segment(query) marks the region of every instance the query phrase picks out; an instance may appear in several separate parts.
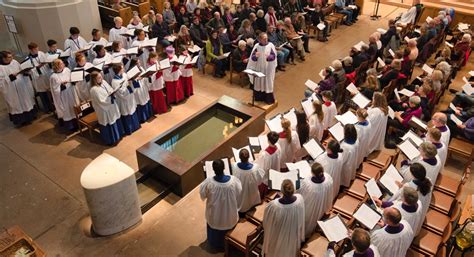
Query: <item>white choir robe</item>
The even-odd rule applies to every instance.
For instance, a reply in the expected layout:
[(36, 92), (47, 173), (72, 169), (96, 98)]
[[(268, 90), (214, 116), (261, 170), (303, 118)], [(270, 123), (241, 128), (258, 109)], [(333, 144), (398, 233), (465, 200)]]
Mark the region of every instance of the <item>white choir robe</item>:
[[(277, 66), (277, 52), (274, 45), (270, 42), (266, 45), (260, 45), (258, 42), (254, 47), (250, 56), (254, 56), (255, 53), (258, 52), (259, 56), (256, 61), (251, 58), (248, 59), (247, 69), (251, 69), (265, 74), (265, 77), (261, 78), (256, 77), (255, 79), (250, 76), (250, 81), (254, 81), (254, 90), (260, 92), (269, 93), (273, 93), (274, 89), (275, 70)], [(275, 56), (273, 58), (269, 58), (272, 54)]]
[(92, 62), (97, 56), (94, 50), (94, 47), (98, 45), (101, 45), (105, 47), (109, 43), (105, 38), (101, 37), (100, 39), (96, 41), (92, 40), (88, 43), (93, 46), (92, 47), (88, 52), (89, 56), (88, 60)]
[(144, 39), (146, 40), (140, 41), (136, 40), (132, 42), (131, 48), (132, 47), (139, 47), (139, 54), (141, 50), (143, 52), (138, 56), (137, 54), (137, 57), (140, 63), (141, 67), (145, 67), (145, 66), (147, 63), (148, 57), (150, 52), (150, 48), (152, 51), (156, 51), (154, 49), (156, 48), (152, 47), (143, 47), (143, 44), (146, 42), (147, 38)]
[(325, 104), (322, 105), (322, 110), (324, 114), (323, 125), (323, 129), (326, 130), (330, 127), (334, 125), (336, 122), (335, 116), (337, 115), (337, 110), (336, 106), (334, 102), (330, 102), (330, 105), (328, 106)]
[[(121, 115), (124, 116), (128, 116), (134, 114), (136, 110), (137, 105), (134, 93), (133, 86), (129, 82), (126, 74), (124, 72), (122, 79), (113, 79), (112, 84), (112, 88), (117, 91), (115, 95), (117, 96), (117, 101)], [(123, 82), (124, 82), (123, 86), (119, 86)], [(133, 90), (132, 91), (131, 93), (129, 89)], [(116, 89), (120, 87), (120, 89)]]
[(437, 152), (439, 159), (441, 163), (441, 167), (440, 172), (443, 170), (447, 159), (448, 149), (447, 145), (443, 143), (439, 143), (441, 144), (439, 149), (437, 145)]
[(371, 243), (377, 247), (381, 256), (386, 257), (405, 257), (406, 253), (412, 242), (414, 237), (413, 231), (410, 225), (403, 219), (400, 223), (404, 226), (403, 230), (399, 233), (391, 234), (385, 231), (385, 227), (374, 231), (371, 234)]
[(98, 123), (103, 126), (111, 125), (116, 122), (120, 119), (120, 112), (117, 104), (112, 102), (110, 95), (113, 91), (112, 87), (104, 80), (101, 85), (92, 87), (90, 91), (91, 97), (91, 101), (94, 109), (97, 115)]
[(206, 209), (205, 214), (208, 225), (212, 228), (218, 230), (228, 230), (233, 228), (237, 223), (239, 219), (238, 210), (242, 188), (239, 180), (233, 176), (229, 176), (231, 177), (229, 181), (222, 183), (217, 181), (212, 177), (205, 179), (200, 186), (200, 196), (202, 200), (206, 200)]
[[(104, 80), (106, 80), (110, 85), (112, 82), (113, 76), (114, 76), (112, 68), (110, 62), (111, 64), (112, 59), (113, 59), (111, 54), (107, 53), (104, 53), (106, 54), (102, 57), (95, 57), (95, 58), (92, 63), (94, 65), (99, 65), (100, 63), (104, 63), (103, 69), (101, 73), (103, 76)], [(110, 63), (107, 65), (105, 65), (105, 63)]]
[(311, 177), (306, 178), (301, 181), (301, 187), (296, 191), (302, 196), (304, 200), (305, 212), (305, 238), (309, 238), (314, 231), (317, 225), (317, 221), (321, 219), (325, 212), (329, 212), (332, 207), (332, 203), (334, 198), (333, 193), (333, 180), (329, 174), (325, 173), (324, 176), (324, 181), (320, 183), (316, 183), (312, 181)]
[(131, 23), (127, 25), (127, 29), (143, 29), (144, 26), (143, 25), (140, 21), (137, 25), (134, 25)]
[[(84, 102), (90, 100), (90, 92), (91, 88), (90, 79), (87, 81), (84, 77), (84, 80), (76, 82), (75, 81), (75, 85), (76, 93), (78, 97), (80, 102)], [(76, 66), (76, 68), (72, 71), (79, 69), (83, 69), (83, 67), (80, 67)], [(87, 63), (86, 62), (85, 66), (91, 65), (93, 64)], [(88, 75), (90, 78), (90, 75), (86, 72), (85, 71), (85, 75)]]
[(242, 187), (242, 193), (240, 198), (239, 211), (242, 212), (246, 212), (253, 207), (261, 203), (260, 193), (258, 187), (263, 181), (265, 173), (257, 164), (253, 164), (251, 168), (246, 170), (239, 167), (237, 163), (232, 164), (232, 171), (234, 176), (240, 180)]
[[(374, 254), (373, 256), (376, 257), (384, 257), (382, 256), (381, 256), (376, 246), (375, 246), (371, 244), (369, 248), (371, 249)], [(333, 250), (331, 249), (327, 251), (324, 257), (336, 257), (336, 256)], [(353, 257), (355, 252), (355, 249), (344, 254), (342, 257)]]
[(117, 29), (116, 27), (111, 28), (109, 31), (109, 41), (114, 42), (114, 41), (118, 41), (122, 43), (122, 47), (126, 49), (129, 47), (129, 41), (127, 37), (121, 35), (121, 34), (125, 34), (127, 32), (127, 28), (123, 27)]
[(363, 162), (364, 158), (368, 156), (370, 148), (370, 138), (372, 137), (373, 131), (373, 130), (371, 125), (369, 121), (367, 125), (362, 125), (358, 123), (355, 126), (357, 130), (357, 137), (359, 142), (359, 146), (357, 156), (357, 161), (359, 164)]
[[(442, 168), (441, 166), (441, 162), (439, 157), (437, 154), (436, 159), (437, 161), (435, 165), (432, 165), (428, 163), (419, 157), (415, 158), (412, 162), (413, 163), (419, 163), (425, 168), (426, 172), (426, 176), (431, 182), (436, 183), (437, 178)], [(404, 182), (410, 181), (414, 179), (410, 172), (410, 168), (409, 170), (410, 165), (403, 165), (400, 169), (400, 173), (403, 177), (404, 178)]]
[(285, 138), (279, 138), (278, 143), (280, 147), (281, 153), (280, 164), (280, 168), (287, 168), (286, 163), (292, 163), (296, 160), (296, 156), (297, 152), (301, 149), (301, 147), (298, 135), (295, 131), (291, 130), (291, 139), (292, 139), (291, 143)]
[[(50, 83), (52, 96), (58, 118), (59, 118), (65, 121), (69, 121), (75, 119), (74, 105), (75, 106), (79, 105), (79, 99), (76, 93), (76, 89), (70, 82), (70, 75), (71, 71), (66, 66), (61, 73), (53, 73), (50, 78)], [(61, 91), (61, 84), (65, 84), (66, 89)]]
[[(32, 83), (36, 92), (46, 92), (50, 89), (49, 82), (49, 75), (48, 66), (49, 65), (45, 64), (41, 67), (32, 69), (31, 72)], [(36, 65), (41, 64), (41, 60), (45, 60), (47, 55), (43, 52), (42, 51), (38, 51), (38, 55), (37, 57), (33, 57), (29, 56), (30, 61), (36, 66)]]
[[(49, 78), (54, 71), (52, 69), (52, 63), (50, 63), (45, 65), (47, 72), (48, 76), (48, 80), (50, 79)], [(44, 54), (47, 56), (52, 55), (61, 54), (63, 51), (59, 49), (57, 49), (55, 53), (49, 52), (49, 51)], [(49, 91), (50, 87), (50, 85), (48, 89)], [(48, 82), (48, 86), (49, 84), (49, 80)]]
[(450, 137), (450, 130), (448, 126), (444, 126), (446, 127), (446, 131), (442, 132), (441, 133), (441, 137), (440, 142), (444, 143), (445, 145), (449, 145)]
[(384, 112), (379, 108), (372, 108), (372, 107), (368, 109), (368, 119), (371, 126), (371, 136), (369, 142), (369, 153), (379, 150), (383, 149), (386, 131), (386, 128), (388, 119), (388, 115), (384, 114)]
[(329, 157), (327, 153), (323, 153), (317, 157), (315, 161), (321, 164), (324, 169), (325, 173), (329, 174), (333, 180), (333, 198), (335, 199), (338, 195), (341, 183), (343, 164), (344, 155), (341, 153), (338, 154), (338, 158), (332, 159), (334, 158)]
[(421, 194), (422, 193), (418, 190), (418, 186), (412, 181), (409, 182), (404, 184), (402, 188), (401, 188), (391, 197), (390, 197), (389, 201), (397, 201), (395, 200), (401, 201), (402, 192), (404, 187), (410, 187), (418, 191), (418, 198), (421, 203), (422, 206), (421, 217), (425, 217), (430, 205), (432, 196), (432, 191), (431, 191), (425, 195)]
[(134, 88), (134, 93), (137, 105), (145, 105), (150, 101), (150, 97), (148, 91), (149, 91), (148, 84), (145, 80), (149, 80), (147, 79), (139, 79), (141, 80), (136, 80), (139, 82), (140, 86), (139, 88)]
[(294, 257), (299, 256), (301, 244), (305, 239), (304, 230), (305, 209), (303, 196), (295, 193), (296, 201), (290, 204), (281, 204), (278, 199), (269, 202), (264, 211), (263, 226), (265, 233), (263, 245), (263, 251), (265, 256), (278, 257)]
[(309, 118), (310, 132), (310, 138), (312, 138), (319, 142), (321, 142), (323, 135), (324, 129), (323, 125), (324, 119), (321, 122), (316, 114), (312, 114)]
[(85, 47), (88, 43), (83, 37), (79, 36), (78, 37), (77, 39), (72, 39), (71, 37), (65, 40), (64, 45), (64, 49), (70, 48), (71, 52), (71, 56), (68, 59), (69, 67), (71, 68), (76, 66), (75, 57), (76, 52), (80, 49)]
[(256, 163), (264, 170), (265, 174), (263, 182), (266, 185), (268, 185), (269, 174), (269, 170), (272, 169), (278, 171), (280, 171), (280, 163), (281, 153), (279, 145), (277, 145), (277, 150), (272, 154), (271, 154), (264, 149), (260, 152), (259, 156), (255, 162)]
[(393, 207), (399, 210), (401, 214), (403, 220), (405, 220), (411, 227), (415, 236), (417, 236), (420, 231), (422, 226), (425, 219), (425, 216), (422, 215), (423, 209), (422, 204), (420, 200), (417, 201), (418, 206), (417, 210), (414, 212), (409, 212), (405, 210), (402, 206), (403, 201), (399, 200), (396, 200), (398, 201), (393, 202)]
[(21, 74), (16, 75), (16, 80), (12, 81), (10, 80), (9, 75), (18, 73), (20, 70), (20, 64), (16, 60), (12, 60), (10, 64), (6, 65), (0, 65), (0, 91), (4, 98), (7, 105), (8, 113), (13, 115), (17, 114), (21, 114), (33, 110), (35, 104), (34, 97), (34, 91), (29, 77)]
[(344, 155), (343, 164), (343, 169), (341, 177), (341, 184), (345, 187), (349, 187), (352, 180), (354, 180), (356, 176), (356, 171), (360, 163), (359, 163), (357, 158), (357, 154), (360, 149), (359, 148), (359, 142), (357, 139), (354, 144), (350, 144), (344, 141), (341, 144), (341, 149), (343, 149), (343, 157)]

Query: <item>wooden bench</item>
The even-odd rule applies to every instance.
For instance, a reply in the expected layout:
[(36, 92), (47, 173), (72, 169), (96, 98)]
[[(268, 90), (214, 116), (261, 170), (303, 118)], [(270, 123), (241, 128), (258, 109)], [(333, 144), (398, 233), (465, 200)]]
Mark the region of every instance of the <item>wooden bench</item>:
[(107, 6), (101, 5), (99, 5), (99, 11), (102, 23), (103, 24), (104, 24), (108, 23), (113, 25), (113, 19), (118, 16), (122, 18), (123, 22), (123, 24), (128, 24), (130, 21), (132, 17), (132, 10), (130, 7), (126, 7), (119, 10), (118, 11)]
[(471, 143), (465, 140), (457, 138), (452, 138), (451, 142), (449, 143), (448, 150), (448, 158), (449, 156), (450, 158), (453, 153), (460, 155), (465, 158), (469, 158), (470, 156), (474, 155), (474, 145)]
[(90, 139), (92, 139), (92, 131), (97, 128), (98, 128), (98, 121), (97, 116), (95, 112), (92, 107), (91, 101), (87, 101), (82, 103), (77, 106), (74, 107), (74, 110), (79, 129), (80, 134), (82, 135), (82, 128), (84, 127), (88, 129), (89, 133)]
[(148, 13), (150, 9), (150, 2), (146, 1), (148, 2), (144, 2), (137, 4), (132, 3), (128, 2), (124, 2), (122, 3), (126, 5), (129, 7), (134, 11), (138, 12), (139, 16), (142, 17)]

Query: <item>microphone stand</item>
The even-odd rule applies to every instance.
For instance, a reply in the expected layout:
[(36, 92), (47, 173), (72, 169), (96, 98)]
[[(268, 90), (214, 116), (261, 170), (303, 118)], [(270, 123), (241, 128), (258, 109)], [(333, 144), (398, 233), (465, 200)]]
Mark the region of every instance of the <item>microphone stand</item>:
[(376, 0), (376, 2), (374, 6), (374, 13), (371, 17), (372, 20), (377, 20), (382, 17), (379, 14), (378, 16), (378, 12), (380, 3), (380, 0)]

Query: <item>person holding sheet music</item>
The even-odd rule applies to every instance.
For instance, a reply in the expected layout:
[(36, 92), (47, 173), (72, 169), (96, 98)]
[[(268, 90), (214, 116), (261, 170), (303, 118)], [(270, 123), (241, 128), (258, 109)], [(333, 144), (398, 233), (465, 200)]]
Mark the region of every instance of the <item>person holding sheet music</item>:
[(115, 145), (120, 141), (124, 134), (124, 130), (119, 109), (115, 97), (113, 93), (114, 91), (110, 85), (104, 80), (101, 73), (95, 71), (91, 73), (91, 87), (90, 93), (92, 105), (97, 115), (99, 125), (100, 135), (103, 141), (107, 145)]
[[(68, 47), (71, 51), (71, 55), (69, 58), (69, 67), (75, 67), (75, 55), (78, 51), (82, 49), (88, 45), (88, 42), (81, 36), (80, 35), (80, 30), (76, 27), (72, 27), (69, 29), (70, 35), (70, 37), (65, 40), (64, 45), (64, 49), (68, 49)], [(87, 51), (83, 53), (87, 55)]]
[(224, 175), (225, 164), (221, 159), (213, 161), (212, 165), (215, 175), (214, 177), (208, 177), (201, 183), (199, 192), (202, 200), (206, 200), (207, 240), (211, 248), (218, 250), (224, 250), (224, 240), (226, 233), (238, 223), (239, 217), (238, 213), (241, 194), (242, 194), (242, 186), (239, 179), (231, 175)]
[(409, 123), (412, 117), (421, 118), (422, 113), (422, 109), (420, 105), (421, 100), (419, 96), (411, 96), (408, 101), (408, 107), (405, 111), (401, 112), (402, 111), (396, 111), (394, 115), (396, 117), (393, 119), (389, 119), (387, 125), (387, 132), (393, 139), (398, 140), (397, 136), (405, 133), (409, 128)]
[(275, 101), (273, 90), (274, 92), (274, 85), (275, 71), (277, 64), (277, 52), (274, 45), (268, 41), (268, 37), (266, 33), (260, 33), (258, 37), (258, 43), (254, 46), (252, 51), (246, 68), (265, 74), (265, 77), (261, 78), (259, 77), (255, 77), (250, 80), (254, 82), (253, 88), (256, 101), (263, 101), (268, 104), (273, 104)]
[(121, 115), (121, 119), (124, 127), (124, 131), (126, 135), (130, 135), (141, 127), (139, 118), (137, 112), (137, 105), (134, 93), (134, 87), (129, 83), (129, 79), (126, 74), (122, 64), (114, 64), (112, 68), (114, 72), (114, 77), (112, 81), (112, 87), (116, 93), (117, 101)]
[(315, 230), (317, 223), (316, 221), (321, 219), (325, 213), (328, 213), (332, 207), (332, 202), (334, 198), (333, 193), (333, 180), (330, 175), (324, 172), (323, 166), (320, 163), (316, 162), (312, 164), (311, 169), (312, 177), (303, 179), (300, 187), (297, 192), (303, 197), (305, 209), (305, 238), (309, 238)]
[(357, 132), (359, 143), (359, 149), (358, 154), (357, 163), (362, 163), (365, 157), (366, 158), (370, 153), (370, 146), (369, 144), (372, 131), (372, 126), (369, 121), (368, 118), (368, 113), (366, 109), (359, 108), (358, 110), (357, 108), (356, 114), (358, 121), (355, 125)]
[(287, 17), (284, 20), (284, 34), (285, 36), (289, 41), (292, 47), (296, 50), (296, 54), (300, 57), (301, 61), (305, 61), (305, 54), (304, 43), (301, 36), (298, 34), (294, 27), (292, 23), (291, 18)]
[(337, 115), (337, 111), (336, 104), (332, 101), (333, 97), (333, 95), (331, 91), (324, 91), (322, 92), (321, 93), (323, 102), (322, 109), (324, 115), (323, 124), (323, 129), (326, 130), (330, 127), (334, 125), (336, 121), (335, 116)]
[(141, 29), (136, 29), (134, 33), (136, 37), (136, 39), (132, 42), (131, 47), (139, 47), (137, 57), (139, 61), (141, 66), (144, 67), (148, 58), (149, 53), (153, 51), (154, 51), (154, 46), (146, 46), (147, 40), (147, 38), (145, 32)]
[(450, 137), (450, 130), (448, 126), (447, 125), (447, 115), (441, 112), (437, 112), (432, 116), (431, 121), (432, 125), (440, 130), (441, 134), (441, 140), (445, 145), (449, 145)]
[(36, 43), (32, 42), (28, 44), (29, 53), (27, 57), (35, 68), (31, 70), (31, 80), (35, 90), (36, 94), (40, 97), (43, 109), (44, 112), (49, 113), (53, 111), (52, 103), (51, 103), (48, 91), (50, 87), (49, 84), (49, 78), (50, 74), (48, 71), (48, 66), (42, 61), (46, 60), (46, 53), (39, 51), (39, 47)]
[(459, 124), (457, 124), (450, 119), (448, 122), (448, 125), (450, 129), (451, 133), (450, 132), (450, 137), (459, 137), (464, 138), (472, 142), (474, 142), (474, 117), (472, 117)]
[(397, 208), (389, 207), (384, 209), (383, 214), (383, 218), (378, 224), (383, 228), (375, 230), (371, 234), (371, 242), (379, 249), (380, 256), (401, 257), (405, 257), (406, 253), (412, 242), (414, 235), (412, 228), (407, 221), (403, 220), (400, 212)]
[[(430, 142), (423, 142), (419, 147), (420, 156), (412, 161), (422, 164), (426, 171), (426, 176), (432, 181), (436, 181), (439, 173), (440, 173), (442, 168), (440, 159), (437, 155), (437, 150), (435, 146)], [(404, 178), (405, 182), (409, 181), (413, 179), (409, 170), (409, 161), (404, 159), (401, 164), (400, 172)]]
[[(153, 110), (152, 105), (150, 100), (148, 84), (145, 82), (148, 80), (143, 78), (139, 76), (131, 80), (131, 83), (133, 87), (133, 92), (137, 106), (136, 112), (140, 123), (143, 123), (150, 119), (153, 115)], [(137, 64), (141, 71), (143, 72), (143, 69), (140, 64)]]
[(379, 80), (380, 81), (381, 89), (382, 89), (389, 85), (389, 83), (393, 80), (398, 79), (401, 69), (401, 60), (399, 59), (394, 59), (390, 65), (388, 66), (387, 64), (387, 69), (382, 75)]
[(311, 129), (305, 112), (297, 110), (295, 113), (297, 123), (295, 131), (296, 130), (301, 148), (299, 152), (300, 153), (296, 155), (296, 159), (300, 159), (302, 156), (301, 155), (302, 149), (304, 152), (303, 144), (307, 143), (310, 139), (310, 135)]
[(58, 118), (60, 123), (67, 129), (74, 132), (77, 128), (76, 115), (75, 117), (74, 107), (80, 104), (80, 102), (76, 92), (75, 86), (70, 82), (71, 78), (71, 73), (70, 69), (66, 67), (61, 59), (56, 59), (52, 64), (54, 73), (50, 77), (50, 84), (52, 96), (56, 111), (56, 114)]
[(295, 187), (291, 181), (291, 180), (286, 179), (282, 181), (281, 189), (282, 197), (269, 202), (264, 211), (263, 222), (263, 228), (265, 232), (265, 235), (263, 243), (263, 251), (265, 256), (280, 257), (293, 257), (300, 256), (300, 247), (305, 238), (305, 206), (303, 197), (299, 194), (295, 194)]
[(261, 203), (260, 193), (258, 187), (263, 181), (265, 173), (258, 165), (249, 161), (250, 155), (251, 153), (246, 149), (241, 149), (239, 152), (239, 156), (240, 162), (237, 162), (232, 165), (232, 171), (234, 176), (240, 180), (242, 187), (242, 193), (240, 198), (241, 200), (239, 204), (239, 213), (244, 213), (248, 211), (255, 206)]
[(105, 80), (110, 84), (113, 78), (113, 72), (111, 72), (111, 68), (112, 56), (106, 51), (105, 46), (101, 45), (96, 45), (93, 49), (96, 54), (94, 55), (96, 56), (92, 63), (94, 65), (99, 65), (100, 63), (104, 63), (103, 69), (102, 70), (102, 74)]
[[(361, 228), (355, 228), (351, 234), (351, 242), (353, 249), (341, 256), (344, 257), (382, 257), (378, 251), (377, 247), (371, 244), (370, 233), (365, 230)], [(328, 246), (328, 250), (325, 257), (336, 257), (334, 250), (334, 243), (330, 243)]]
[(0, 51), (0, 91), (2, 94), (7, 105), (10, 121), (16, 126), (22, 126), (31, 123), (36, 117), (36, 111), (34, 97), (34, 90), (29, 75), (28, 71), (21, 71), (20, 63), (13, 59), (12, 53), (8, 51)]
[(123, 44), (119, 41), (113, 41), (112, 46), (112, 56), (113, 58), (120, 57), (121, 55), (122, 59), (121, 62), (123, 65), (125, 70), (128, 70), (131, 65), (132, 61), (128, 55), (127, 54), (127, 50), (123, 48)]
[(73, 82), (73, 84), (76, 90), (76, 93), (78, 97), (80, 102), (84, 102), (90, 100), (90, 91), (91, 87), (90, 80), (90, 76), (85, 70), (85, 68), (91, 64), (87, 62), (86, 57), (81, 53), (77, 53), (75, 56), (75, 62), (76, 64), (73, 70), (74, 71), (83, 69), (85, 74), (84, 80), (75, 82)]
[(460, 41), (455, 44), (453, 50), (451, 58), (451, 60), (456, 61), (462, 59), (467, 59), (468, 54), (471, 48), (471, 44), (472, 38), (470, 34), (466, 33), (462, 36), (462, 37)]
[(133, 11), (133, 16), (128, 25), (127, 24), (127, 29), (143, 29), (144, 26), (142, 22), (141, 21), (140, 17), (138, 13), (138, 12)]
[(279, 133), (279, 137), (278, 144), (280, 147), (281, 152), (280, 165), (280, 169), (287, 169), (286, 163), (288, 162), (292, 163), (292, 162), (296, 161), (296, 155), (301, 148), (300, 141), (297, 133), (291, 129), (291, 122), (285, 118), (281, 118), (281, 126), (283, 131)]
[(360, 164), (358, 161), (358, 152), (361, 152), (360, 146), (360, 142), (358, 139), (358, 133), (356, 127), (352, 124), (346, 124), (344, 127), (344, 139), (342, 143), (341, 142), (341, 147), (344, 153), (343, 158), (343, 166), (344, 168), (341, 177), (341, 185), (345, 187), (349, 187), (352, 180), (354, 180), (356, 176), (356, 171)]
[(339, 142), (333, 139), (331, 139), (328, 143), (326, 147), (326, 152), (318, 156), (315, 161), (321, 164), (326, 172), (332, 177), (333, 181), (333, 196), (335, 200), (339, 192), (340, 187), (341, 183), (342, 172), (343, 172), (344, 157), (342, 153), (343, 151), (340, 146)]
[[(183, 89), (185, 98), (188, 98), (193, 95), (193, 66), (192, 62), (187, 64), (183, 64), (179, 66), (180, 72), (181, 74), (179, 79)], [(181, 45), (181, 55), (186, 57), (185, 61), (186, 60), (192, 60), (193, 56), (189, 54), (187, 49), (182, 47)]]
[(93, 61), (97, 56), (96, 54), (97, 54), (95, 50), (94, 52), (94, 48), (98, 45), (107, 46), (109, 43), (106, 39), (102, 37), (102, 34), (100, 30), (94, 28), (91, 33), (92, 36), (92, 40), (88, 43), (93, 46), (92, 47), (89, 51), (90, 56), (89, 60)]
[[(329, 26), (327, 22), (325, 20), (325, 15), (322, 10), (320, 4), (314, 4), (314, 11), (310, 13), (310, 19), (312, 23), (313, 26), (322, 31), (322, 36), (319, 37), (318, 40), (324, 42), (328, 41), (328, 36), (330, 36), (329, 31)], [(317, 26), (320, 24), (324, 24), (324, 28), (322, 30)], [(311, 5), (313, 5), (314, 1), (310, 1)]]
[[(57, 41), (56, 41), (52, 39), (48, 39), (46, 43), (48, 47), (48, 51), (46, 52), (47, 56), (53, 56), (58, 55), (58, 59), (59, 57), (59, 56), (63, 51), (57, 47)], [(52, 63), (49, 63), (47, 67), (48, 69), (48, 75), (50, 76), (53, 72), (52, 67)], [(63, 62), (65, 62), (65, 65), (68, 66), (66, 63), (67, 63), (67, 58), (63, 58)]]
[[(148, 84), (150, 99), (152, 105), (153, 113), (158, 114), (166, 113), (168, 110), (166, 98), (163, 92), (164, 84), (163, 76), (163, 72), (160, 70), (148, 78)], [(155, 52), (151, 52), (149, 55), (146, 66), (147, 70), (151, 65), (156, 65), (158, 58), (158, 54)]]
[(259, 185), (260, 197), (263, 199), (268, 191), (268, 186), (269, 170), (272, 169), (280, 172), (281, 165), (280, 164), (281, 155), (281, 151), (277, 143), (279, 139), (279, 133), (272, 131), (267, 134), (268, 146), (267, 148), (263, 149), (256, 161), (261, 168), (265, 171), (265, 176), (263, 182)]
[(182, 24), (177, 35), (176, 44), (179, 50), (180, 49), (185, 49), (192, 48), (194, 45), (188, 27)]
[(178, 104), (180, 102), (184, 100), (184, 92), (183, 87), (180, 80), (181, 72), (179, 68), (179, 64), (171, 60), (176, 59), (175, 50), (173, 46), (169, 46), (165, 48), (166, 53), (166, 57), (164, 57), (169, 59), (171, 63), (171, 67), (163, 70), (163, 78), (165, 83), (167, 100), (168, 105), (174, 104)]
[(385, 96), (379, 92), (375, 92), (372, 98), (372, 104), (367, 111), (368, 115), (368, 119), (372, 127), (373, 133), (369, 140), (369, 152), (378, 151), (382, 149), (384, 144), (385, 137), (387, 124), (388, 120), (388, 105)]
[(324, 127), (324, 113), (322, 108), (322, 104), (318, 101), (312, 101), (312, 103), (314, 110), (313, 114), (309, 117), (310, 133), (310, 138), (313, 138), (318, 141), (321, 142), (324, 132), (325, 128)]
[(113, 42), (116, 41), (121, 42), (123, 47), (128, 48), (129, 43), (129, 39), (125, 36), (123, 35), (127, 33), (127, 28), (123, 27), (123, 22), (122, 18), (118, 16), (114, 18), (114, 27), (109, 30), (109, 41)]

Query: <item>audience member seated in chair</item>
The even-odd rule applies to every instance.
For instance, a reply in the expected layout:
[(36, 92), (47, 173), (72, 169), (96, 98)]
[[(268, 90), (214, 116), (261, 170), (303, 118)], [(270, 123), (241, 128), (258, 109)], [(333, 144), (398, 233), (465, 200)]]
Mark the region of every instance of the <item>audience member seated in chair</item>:
[(238, 73), (241, 72), (246, 69), (246, 68), (250, 54), (246, 46), (246, 42), (242, 40), (241, 39), (238, 43), (238, 48), (234, 49), (232, 56), (233, 57), (232, 62), (233, 71)]
[(216, 65), (214, 76), (217, 77), (221, 77), (219, 78), (225, 77), (225, 60), (226, 59), (222, 58), (223, 54), (223, 47), (218, 37), (218, 31), (216, 30), (212, 31), (209, 39), (206, 43), (206, 58), (207, 62), (212, 63)]
[(413, 116), (414, 117), (421, 118), (422, 113), (422, 109), (420, 105), (421, 100), (419, 96), (413, 96), (409, 98), (407, 106), (404, 110), (396, 111), (394, 119), (389, 119), (387, 129), (388, 129), (387, 133), (389, 137), (395, 140), (399, 140), (399, 137), (403, 135), (410, 127), (409, 122)]

